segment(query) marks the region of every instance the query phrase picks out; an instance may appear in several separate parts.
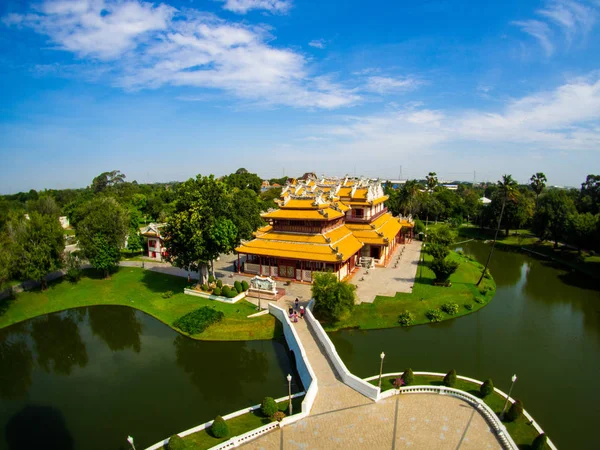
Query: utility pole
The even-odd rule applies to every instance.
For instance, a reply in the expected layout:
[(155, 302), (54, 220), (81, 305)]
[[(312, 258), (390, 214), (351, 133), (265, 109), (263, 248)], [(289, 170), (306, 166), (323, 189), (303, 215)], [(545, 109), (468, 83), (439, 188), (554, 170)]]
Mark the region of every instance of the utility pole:
[(400, 165), (399, 172), (399, 180), (402, 180), (402, 165)]

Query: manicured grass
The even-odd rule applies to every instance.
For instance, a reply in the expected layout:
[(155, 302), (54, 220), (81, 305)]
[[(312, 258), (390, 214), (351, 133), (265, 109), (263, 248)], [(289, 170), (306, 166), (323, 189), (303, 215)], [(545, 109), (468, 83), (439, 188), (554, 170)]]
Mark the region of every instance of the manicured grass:
[[(600, 255), (591, 255), (587, 252), (582, 252), (581, 256), (577, 250), (561, 246), (555, 250), (553, 242), (545, 241), (541, 241), (528, 230), (512, 230), (507, 238), (501, 229), (496, 244), (499, 248), (510, 248), (522, 250), (523, 249), (542, 254), (570, 268), (577, 270), (593, 277), (600, 278)], [(493, 239), (495, 230), (487, 229), (482, 229), (471, 226), (463, 226), (459, 228), (460, 241), (462, 238), (483, 239)]]
[[(451, 252), (449, 258), (461, 262), (459, 269), (449, 278), (453, 286), (447, 287), (432, 285), (435, 275), (428, 266), (428, 262), (432, 260), (431, 255), (425, 255), (425, 264), (417, 269), (417, 276), (412, 293), (398, 293), (393, 297), (377, 296), (372, 304), (363, 303), (355, 308), (351, 315), (334, 324), (324, 324), (324, 328), (328, 331), (333, 331), (346, 328), (372, 329), (399, 327), (398, 316), (406, 310), (415, 315), (415, 325), (431, 322), (425, 315), (428, 310), (438, 308), (443, 304), (449, 302), (459, 304), (459, 312), (453, 316), (443, 313), (443, 320), (451, 319), (477, 311), (487, 304), (494, 296), (496, 287), (493, 279), (484, 278), (478, 289), (475, 285), (481, 273), (482, 265), (467, 257)], [(484, 295), (479, 291), (485, 287), (489, 289)], [(472, 310), (467, 310), (464, 304), (472, 304)], [(475, 297), (482, 299), (483, 303), (474, 302)], [(418, 279), (422, 268), (422, 278)]]
[[(535, 429), (523, 415), (522, 417), (513, 422), (503, 422), (512, 438), (519, 447), (526, 450), (531, 444), (538, 434)], [(495, 392), (482, 400), (497, 414), (498, 418), (505, 404), (505, 399)], [(415, 375), (412, 386), (427, 385), (439, 386), (443, 385), (443, 377), (424, 375)], [(479, 389), (480, 385), (465, 380), (457, 379), (457, 383), (454, 387), (480, 398)], [(395, 378), (382, 378), (382, 392), (393, 388), (393, 384)], [(378, 379), (374, 379), (369, 382), (377, 387)], [(511, 407), (509, 403), (507, 410)], [(528, 405), (524, 405), (526, 410)]]
[[(229, 436), (224, 438), (216, 438), (211, 435), (209, 430), (204, 430), (190, 435), (183, 438), (188, 448), (201, 450), (210, 448), (235, 436), (238, 436), (272, 422), (269, 418), (262, 416), (260, 409), (248, 413), (226, 421), (230, 430)], [(304, 396), (292, 399), (293, 409), (296, 413), (301, 412), (301, 406)], [(288, 413), (288, 401), (278, 403), (279, 410)]]
[[(276, 325), (276, 319), (269, 314), (250, 319), (246, 317), (256, 312), (254, 305), (244, 300), (232, 305), (183, 294), (183, 290), (187, 285), (187, 279), (137, 268), (121, 267), (118, 272), (113, 274), (109, 279), (102, 279), (100, 275), (91, 270), (84, 271), (84, 277), (77, 283), (71, 283), (63, 278), (50, 284), (46, 291), (35, 290), (17, 294), (16, 299), (4, 301), (6, 308), (0, 308), (0, 328), (44, 314), (77, 307), (100, 305), (123, 305), (133, 307), (149, 314), (171, 327), (176, 319), (202, 306), (208, 306), (224, 313), (225, 317), (219, 324), (211, 326), (203, 332), (190, 337), (201, 340), (250, 340), (271, 339), (281, 334), (281, 327)], [(162, 294), (171, 290), (175, 295), (165, 299)]]

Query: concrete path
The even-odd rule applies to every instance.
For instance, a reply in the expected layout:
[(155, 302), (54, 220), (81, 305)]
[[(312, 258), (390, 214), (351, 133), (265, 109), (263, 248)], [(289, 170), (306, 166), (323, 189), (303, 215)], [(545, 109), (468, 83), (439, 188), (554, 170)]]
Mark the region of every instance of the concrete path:
[(501, 449), (499, 443), (483, 417), (467, 403), (449, 396), (416, 394), (392, 397), (376, 403), (350, 388), (337, 379), (334, 370), (309, 329), (305, 320), (300, 320), (295, 327), (318, 381), (319, 391), (309, 417), (279, 430), (272, 432), (246, 444), (243, 448), (272, 450), (279, 449), (377, 449), (414, 448), (423, 449)]

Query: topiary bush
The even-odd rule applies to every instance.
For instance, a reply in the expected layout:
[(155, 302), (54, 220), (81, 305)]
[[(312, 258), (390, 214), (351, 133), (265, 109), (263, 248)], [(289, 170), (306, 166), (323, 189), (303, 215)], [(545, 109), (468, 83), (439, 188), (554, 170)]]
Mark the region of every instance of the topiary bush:
[(443, 318), (443, 314), (441, 310), (439, 309), (431, 309), (427, 311), (426, 316), (430, 321), (431, 322), (440, 322)]
[(170, 437), (167, 445), (167, 449), (170, 450), (185, 450), (186, 446), (185, 440), (176, 434)]
[(265, 397), (262, 402), (260, 408), (263, 415), (267, 417), (272, 418), (277, 411), (278, 411), (278, 407), (275, 401), (272, 397)]
[(493, 383), (491, 379), (487, 379), (481, 384), (480, 389), (480, 394), (483, 399), (494, 392), (494, 387)]
[(212, 435), (216, 438), (223, 438), (229, 436), (229, 428), (226, 422), (221, 416), (217, 416), (214, 420), (211, 426), (210, 430)]
[(223, 286), (221, 290), (222, 294), (221, 295), (225, 297), (228, 297), (229, 294), (231, 289), (229, 286), (225, 285), (226, 286)]
[(505, 421), (509, 422), (513, 422), (519, 418), (523, 415), (524, 408), (522, 403), (520, 400), (516, 400), (511, 406), (507, 412), (505, 417)]
[(247, 281), (244, 280), (241, 282), (243, 291), (247, 291), (249, 289), (249, 285)]
[(547, 436), (543, 433), (537, 436), (534, 440), (531, 446), (531, 450), (545, 450), (546, 448), (547, 440)]
[(473, 309), (473, 305), (471, 304), (464, 304), (465, 309), (469, 311), (471, 311)]
[(212, 294), (217, 296), (221, 296), (221, 289), (219, 287), (215, 287), (213, 290)]
[(485, 303), (485, 299), (481, 297), (477, 296), (474, 296), (474, 301), (479, 304), (483, 304)]
[(404, 372), (401, 377), (403, 381), (405, 386), (407, 386), (413, 383), (414, 381), (414, 374), (411, 368), (407, 368)]
[(456, 384), (457, 377), (456, 370), (452, 368), (445, 376), (443, 380), (443, 384), (448, 387), (454, 387)]
[(438, 258), (433, 260), (430, 264), (430, 268), (434, 273), (436, 277), (436, 282), (443, 282), (447, 281), (452, 274), (458, 269), (460, 263), (456, 261), (452, 261), (445, 259)]
[(166, 299), (170, 298), (174, 295), (173, 291), (169, 291), (171, 290), (167, 291), (162, 294), (162, 298)]
[(222, 279), (221, 281), (220, 279), (216, 281), (216, 285), (217, 287), (222, 288), (223, 286), (223, 284)]
[(414, 315), (407, 310), (405, 312), (399, 315), (399, 323), (403, 326), (409, 326), (413, 324), (415, 319)]
[(201, 287), (202, 291), (208, 291), (209, 289), (208, 285), (206, 284), (202, 284)]
[(235, 281), (234, 284), (234, 289), (238, 292), (236, 293), (241, 293), (243, 291), (241, 283), (239, 281)]
[(237, 296), (238, 294), (238, 293), (235, 289), (231, 289), (228, 294), (227, 297), (229, 298), (233, 298)]
[(286, 414), (282, 411), (278, 411), (273, 414), (273, 419), (279, 422), (281, 422), (286, 416)]
[(220, 311), (217, 311), (209, 307), (204, 306), (181, 317), (173, 323), (174, 326), (189, 334), (197, 334), (202, 332), (211, 325), (219, 322), (224, 318), (224, 313)]
[(209, 274), (208, 279), (208, 283), (210, 284), (215, 282), (215, 278), (213, 274)]
[(450, 315), (454, 315), (458, 313), (459, 309), (459, 308), (458, 304), (449, 302), (447, 303), (446, 303), (441, 306), (441, 310), (445, 312)]

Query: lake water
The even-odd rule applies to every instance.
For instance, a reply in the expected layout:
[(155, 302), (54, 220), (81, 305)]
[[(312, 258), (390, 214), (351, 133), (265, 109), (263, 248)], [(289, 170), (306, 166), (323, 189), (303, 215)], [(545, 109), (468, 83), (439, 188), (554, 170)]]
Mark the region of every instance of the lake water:
[[(530, 412), (557, 446), (563, 449), (597, 449), (598, 445), (595, 431), (600, 415), (600, 392), (597, 382), (600, 372), (600, 290), (597, 282), (520, 253), (495, 249), (490, 268), (498, 287), (494, 300), (480, 311), (467, 316), (437, 324), (395, 329), (364, 331), (343, 331), (329, 334), (339, 353), (352, 372), (362, 377), (379, 374), (380, 352), (385, 351), (384, 372), (402, 371), (407, 367), (422, 371), (446, 372), (454, 367), (459, 374), (483, 380), (491, 376), (495, 385), (507, 393), (513, 373), (518, 376), (512, 395), (523, 401), (526, 409)], [(490, 246), (480, 242), (469, 242), (461, 246), (465, 252), (484, 262)]]
[[(281, 397), (288, 394), (286, 376), (289, 372), (298, 380), (297, 374), (292, 368), (285, 343), (274, 341), (226, 342), (201, 342), (184, 337), (150, 316), (127, 307), (98, 306), (71, 310), (40, 317), (0, 330), (0, 449), (42, 448), (47, 449), (130, 449), (126, 441), (128, 434), (134, 437), (137, 449), (141, 449), (173, 434), (190, 428), (214, 418), (260, 402), (264, 396)], [(293, 393), (302, 388), (293, 383)]]

